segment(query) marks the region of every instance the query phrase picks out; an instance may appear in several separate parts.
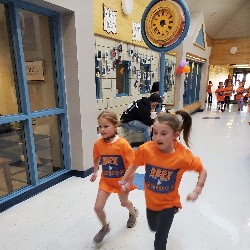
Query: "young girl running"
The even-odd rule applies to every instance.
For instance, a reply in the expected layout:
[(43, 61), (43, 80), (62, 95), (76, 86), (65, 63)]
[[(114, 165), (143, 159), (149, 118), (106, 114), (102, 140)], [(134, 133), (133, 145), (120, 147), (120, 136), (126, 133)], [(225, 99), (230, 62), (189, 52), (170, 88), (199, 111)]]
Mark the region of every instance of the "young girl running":
[(223, 107), (225, 96), (224, 91), (225, 93), (225, 90), (223, 86), (223, 82), (219, 82), (219, 85), (215, 92), (217, 100), (217, 106), (218, 110), (221, 110), (223, 112), (224, 111)]
[(94, 145), (93, 153), (94, 163), (94, 172), (91, 177), (90, 181), (94, 182), (96, 180), (99, 164), (102, 164), (102, 172), (99, 184), (99, 188), (94, 209), (102, 225), (101, 230), (94, 236), (94, 242), (100, 243), (110, 230), (109, 224), (107, 222), (104, 207), (107, 200), (111, 193), (117, 193), (119, 197), (121, 205), (129, 210), (129, 218), (127, 222), (127, 227), (132, 228), (136, 223), (136, 218), (139, 212), (134, 207), (132, 202), (128, 198), (129, 192), (137, 187), (132, 185), (133, 176), (130, 177), (126, 186), (127, 192), (122, 192), (118, 183), (124, 175), (126, 170), (131, 164), (134, 159), (134, 151), (128, 142), (124, 138), (117, 136), (118, 118), (116, 114), (108, 111), (103, 111), (98, 117), (98, 129), (102, 138), (98, 139)]
[(224, 87), (225, 93), (224, 91), (225, 97), (224, 102), (225, 102), (224, 106), (224, 110), (226, 110), (227, 107), (229, 110), (230, 99), (232, 95), (233, 91), (233, 87), (232, 82), (233, 81), (229, 80), (228, 81), (225, 85), (225, 89)]
[(245, 91), (244, 87), (243, 86), (242, 82), (239, 82), (238, 87), (236, 90), (236, 98), (238, 105), (238, 111), (243, 111), (243, 95)]
[(192, 192), (187, 195), (187, 200), (195, 201), (201, 193), (203, 187), (206, 179), (207, 173), (202, 164), (199, 158), (194, 156), (189, 150), (176, 140), (182, 131), (184, 140), (187, 146), (189, 146), (189, 137), (192, 121), (191, 116), (185, 111), (180, 110), (173, 114), (162, 112), (157, 116), (153, 125), (153, 141), (146, 142), (137, 149), (135, 153), (135, 159), (133, 163), (126, 172), (120, 183), (122, 190), (127, 191), (126, 182), (130, 176), (134, 173), (139, 166), (145, 166), (145, 178), (144, 185), (146, 204), (146, 209), (148, 224), (150, 229), (155, 232), (154, 250), (165, 250), (166, 248), (168, 235), (175, 213), (181, 208), (180, 197), (178, 190), (182, 176), (185, 171), (195, 171), (199, 174), (196, 186)]

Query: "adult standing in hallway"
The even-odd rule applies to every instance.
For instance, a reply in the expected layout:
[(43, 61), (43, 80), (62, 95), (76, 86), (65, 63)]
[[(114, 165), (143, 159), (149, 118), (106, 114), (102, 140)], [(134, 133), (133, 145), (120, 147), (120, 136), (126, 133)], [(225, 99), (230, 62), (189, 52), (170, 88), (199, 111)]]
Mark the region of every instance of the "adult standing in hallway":
[(156, 113), (156, 107), (163, 101), (158, 93), (153, 93), (148, 97), (143, 97), (140, 99), (131, 103), (123, 113), (121, 117), (121, 126), (124, 128), (129, 129), (135, 131), (139, 131), (143, 133), (143, 136), (144, 142), (150, 141), (151, 140), (150, 135), (150, 127), (152, 126)]

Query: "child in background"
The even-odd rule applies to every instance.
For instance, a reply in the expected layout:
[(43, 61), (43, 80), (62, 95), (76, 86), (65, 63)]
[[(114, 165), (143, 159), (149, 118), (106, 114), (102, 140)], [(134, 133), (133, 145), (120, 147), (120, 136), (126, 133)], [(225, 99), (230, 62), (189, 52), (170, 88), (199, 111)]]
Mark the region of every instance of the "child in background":
[(223, 86), (223, 82), (219, 82), (219, 85), (215, 92), (217, 99), (217, 107), (219, 111), (220, 109), (223, 113), (224, 111), (223, 107), (225, 96), (224, 94), (225, 90)]
[(209, 83), (207, 87), (208, 99), (208, 103), (211, 104), (212, 104), (212, 85), (213, 87), (212, 81), (209, 81)]
[(98, 129), (102, 138), (98, 139), (94, 145), (93, 153), (94, 163), (94, 172), (91, 177), (90, 181), (92, 182), (96, 181), (99, 164), (102, 164), (102, 172), (99, 184), (99, 188), (94, 209), (102, 225), (102, 229), (94, 236), (94, 242), (100, 243), (110, 230), (109, 225), (106, 220), (106, 216), (104, 212), (104, 207), (107, 200), (111, 193), (117, 193), (119, 197), (121, 205), (122, 206), (127, 208), (129, 212), (129, 218), (127, 222), (127, 227), (132, 228), (136, 223), (136, 218), (139, 212), (134, 207), (132, 202), (128, 200), (129, 192), (137, 187), (131, 184), (133, 180), (133, 176), (131, 176), (126, 185), (127, 192), (122, 192), (118, 183), (126, 172), (126, 170), (131, 164), (134, 159), (134, 151), (128, 142), (124, 138), (117, 136), (118, 118), (116, 114), (108, 111), (103, 111), (98, 117)]
[(184, 140), (187, 146), (189, 146), (189, 138), (192, 122), (191, 116), (185, 111), (180, 110), (173, 114), (162, 112), (157, 115), (153, 125), (153, 141), (146, 142), (137, 149), (135, 153), (135, 159), (133, 163), (128, 169), (120, 182), (122, 190), (127, 191), (126, 183), (140, 165), (145, 167), (145, 175), (144, 188), (146, 203), (146, 209), (148, 224), (150, 229), (155, 232), (154, 250), (165, 250), (166, 248), (169, 231), (176, 212), (181, 208), (180, 197), (178, 190), (182, 176), (185, 171), (195, 171), (199, 174), (196, 186), (192, 192), (187, 195), (187, 200), (195, 201), (201, 193), (203, 187), (206, 179), (207, 173), (202, 164), (199, 158), (194, 156), (189, 150), (176, 140), (182, 131)]
[(238, 87), (236, 90), (236, 99), (238, 103), (238, 111), (243, 111), (243, 95), (245, 91), (245, 90), (242, 85), (242, 82), (239, 82)]
[(229, 79), (226, 85), (225, 83), (225, 89), (224, 87), (225, 93), (224, 91), (225, 96), (224, 103), (225, 103), (224, 105), (224, 109), (225, 111), (227, 107), (229, 110), (230, 98), (231, 97), (233, 92), (233, 87), (231, 79), (230, 81)]
[(248, 106), (248, 111), (250, 114), (250, 85), (246, 91), (246, 94)]

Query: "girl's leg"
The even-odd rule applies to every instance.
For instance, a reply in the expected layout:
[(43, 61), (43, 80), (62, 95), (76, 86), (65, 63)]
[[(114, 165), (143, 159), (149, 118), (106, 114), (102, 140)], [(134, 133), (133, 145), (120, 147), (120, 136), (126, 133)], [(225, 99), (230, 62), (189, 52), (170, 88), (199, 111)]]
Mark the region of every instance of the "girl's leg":
[(241, 107), (241, 111), (243, 111), (243, 105), (244, 101), (243, 103), (243, 98), (241, 98), (241, 103), (240, 101)]
[(238, 99), (237, 103), (238, 101), (238, 111), (242, 110), (241, 109), (240, 104), (240, 99)]
[(102, 190), (99, 190), (97, 195), (96, 202), (94, 208), (96, 214), (103, 226), (105, 226), (107, 225), (105, 212), (104, 211), (104, 207), (108, 198), (110, 195), (111, 194)]
[(106, 216), (104, 212), (104, 207), (108, 198), (110, 195), (111, 194), (102, 190), (99, 190), (97, 196), (95, 205), (94, 209), (99, 219), (103, 226), (102, 227), (100, 231), (96, 234), (94, 238), (94, 242), (98, 243), (102, 242), (102, 241), (107, 234), (110, 230), (109, 225), (106, 221)]
[(171, 208), (165, 209), (159, 212), (157, 212), (151, 211), (147, 209), (147, 216), (150, 227), (154, 230), (156, 225), (156, 229), (154, 245), (155, 250), (166, 250), (167, 240), (169, 232), (170, 229), (173, 221), (174, 216), (177, 211), (177, 207), (175, 207)]
[(160, 212), (161, 211), (154, 211), (147, 209), (146, 211), (148, 224), (151, 231), (155, 232), (157, 229), (158, 220)]
[(128, 193), (118, 194), (120, 200), (121, 206), (126, 207), (129, 211), (129, 218), (127, 222), (127, 227), (129, 228), (133, 228), (131, 227), (135, 226), (136, 222), (136, 218), (138, 215), (138, 210), (136, 209), (135, 208), (132, 202), (129, 200), (128, 199), (129, 191)]

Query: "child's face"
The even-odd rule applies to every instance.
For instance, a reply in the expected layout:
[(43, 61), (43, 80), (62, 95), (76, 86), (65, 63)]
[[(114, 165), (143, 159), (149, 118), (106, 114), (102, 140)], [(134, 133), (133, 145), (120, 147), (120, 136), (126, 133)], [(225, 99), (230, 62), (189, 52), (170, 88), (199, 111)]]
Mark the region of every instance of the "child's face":
[(116, 132), (117, 128), (117, 125), (112, 124), (109, 120), (102, 117), (101, 116), (98, 120), (98, 130), (103, 139), (113, 136)]
[(170, 126), (166, 124), (160, 123), (157, 121), (156, 121), (153, 126), (153, 140), (160, 151), (168, 153), (171, 153), (173, 150), (173, 141), (176, 139), (179, 134), (179, 133), (173, 131), (173, 130)]

